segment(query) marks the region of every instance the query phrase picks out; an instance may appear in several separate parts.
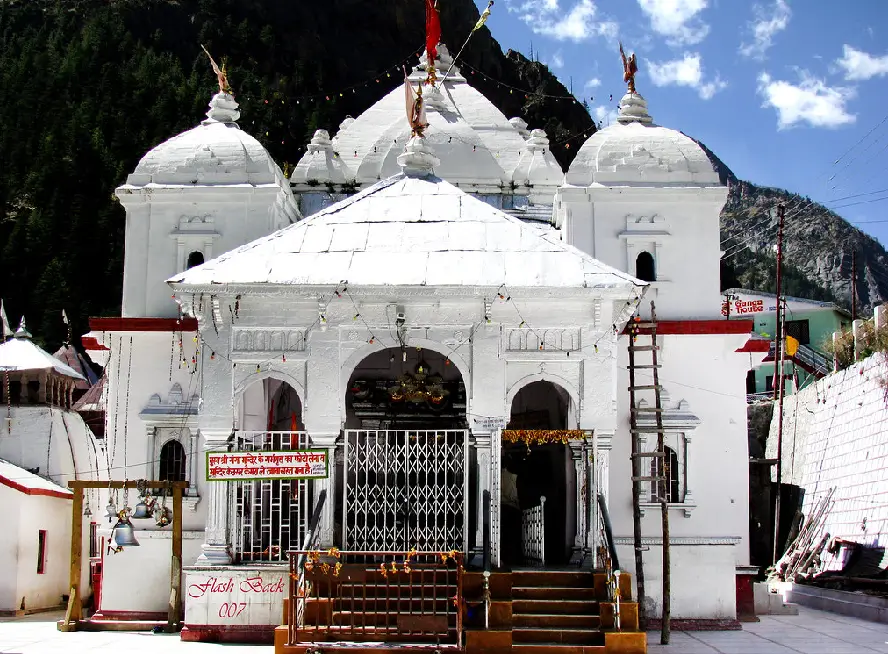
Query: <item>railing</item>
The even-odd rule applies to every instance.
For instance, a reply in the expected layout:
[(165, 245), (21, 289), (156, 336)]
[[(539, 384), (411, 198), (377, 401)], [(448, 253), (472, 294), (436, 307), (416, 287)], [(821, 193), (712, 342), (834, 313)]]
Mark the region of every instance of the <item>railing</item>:
[(459, 552), (373, 551), (304, 550), (289, 552), (290, 567), (288, 628), (289, 644), (332, 641), (426, 643), (462, 646), (463, 554)]
[[(296, 566), (297, 584), (297, 588), (303, 587), (305, 582), (304, 578), (305, 570), (306, 552), (313, 551), (318, 548), (320, 540), (320, 533), (319, 528), (321, 515), (327, 496), (327, 492), (324, 488), (320, 493), (309, 524), (309, 528), (302, 546), (302, 553), (297, 558)], [(303, 617), (302, 613), (297, 611), (297, 624), (301, 624)], [(305, 607), (298, 607), (301, 609)]]
[[(606, 554), (610, 561), (610, 564), (615, 570), (620, 568), (616, 549), (612, 532), (612, 528), (606, 503), (603, 494), (599, 493), (597, 497), (597, 502), (599, 511), (601, 528), (601, 534)], [(607, 567), (602, 562), (600, 567)]]
[(522, 511), (522, 545), (525, 562), (539, 566), (545, 566), (545, 515), (544, 506), (546, 500), (545, 496), (540, 496), (540, 505)]
[(791, 357), (801, 366), (816, 376), (822, 377), (830, 374), (833, 370), (833, 362), (829, 359), (815, 350), (805, 345), (799, 345), (796, 354)]
[(621, 631), (620, 614), (620, 599), (619, 578), (620, 574), (619, 563), (612, 533), (612, 529), (604, 495), (599, 493), (597, 497), (601, 528), (602, 543), (598, 548), (598, 566), (605, 572), (608, 598), (613, 605), (614, 615), (614, 627), (616, 631)]

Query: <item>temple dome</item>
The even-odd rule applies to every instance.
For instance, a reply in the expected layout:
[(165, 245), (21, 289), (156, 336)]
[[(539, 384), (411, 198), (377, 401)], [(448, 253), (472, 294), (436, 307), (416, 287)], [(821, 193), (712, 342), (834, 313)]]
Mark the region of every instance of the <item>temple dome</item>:
[(141, 159), (132, 174), (128, 176), (126, 185), (131, 187), (195, 185), (231, 185), (236, 184), (289, 186), (281, 171), (268, 152), (256, 139), (240, 129), (236, 122), (239, 117), (238, 105), (230, 94), (218, 93), (211, 100), (207, 118), (201, 124), (162, 143), (151, 150)]
[(719, 177), (705, 151), (692, 139), (678, 131), (655, 125), (647, 110), (647, 102), (638, 93), (628, 93), (622, 98), (616, 124), (598, 131), (584, 143), (570, 167), (565, 180), (568, 185), (587, 186), (595, 185), (612, 186), (627, 185), (720, 186)]
[[(440, 161), (435, 173), (469, 192), (498, 192), (513, 181), (513, 175), (528, 147), (526, 123), (522, 120), (511, 121), (482, 94), (467, 83), (444, 45), (440, 45), (435, 63), (438, 80), (436, 87), (422, 85), (428, 126), (425, 132), (426, 142)], [(399, 173), (398, 157), (403, 151), (412, 134), (405, 114), (404, 88), (399, 85), (356, 119), (344, 121), (331, 141), (334, 156), (342, 164), (321, 166), (320, 157), (310, 146), (294, 170), (292, 179), (296, 185), (338, 183), (343, 166), (348, 172), (349, 180), (364, 186)], [(428, 60), (424, 53), (418, 65), (409, 77), (414, 86), (426, 80)], [(547, 168), (558, 163), (547, 149), (536, 158), (548, 157)]]

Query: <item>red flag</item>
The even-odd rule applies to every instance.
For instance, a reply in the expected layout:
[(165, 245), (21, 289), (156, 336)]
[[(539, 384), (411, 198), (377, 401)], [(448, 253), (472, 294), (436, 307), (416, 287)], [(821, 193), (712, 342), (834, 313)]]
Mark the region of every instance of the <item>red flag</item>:
[[(296, 413), (292, 411), (291, 415), (291, 419), (290, 432), (296, 432), (300, 431)], [(297, 449), (299, 445), (299, 438), (298, 434), (291, 433), (290, 438), (290, 449)]]
[(426, 49), (429, 63), (434, 66), (434, 61), (437, 57), (437, 46), (440, 41), (441, 33), (440, 20), (438, 10), (436, 6), (436, 0), (426, 0)]

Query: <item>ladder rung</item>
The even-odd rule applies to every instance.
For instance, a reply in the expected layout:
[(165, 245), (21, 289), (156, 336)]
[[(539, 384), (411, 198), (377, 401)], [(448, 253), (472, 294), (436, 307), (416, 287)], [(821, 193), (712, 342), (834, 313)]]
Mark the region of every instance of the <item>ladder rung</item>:
[(629, 433), (658, 433), (663, 432), (664, 434), (669, 430), (665, 427), (661, 427), (652, 426), (646, 427), (631, 428)]
[(660, 368), (663, 366), (659, 364), (653, 365), (654, 364), (649, 365), (645, 364), (647, 365), (639, 365), (627, 366), (627, 369), (649, 369)]
[(629, 391), (646, 390), (655, 390), (662, 389), (662, 385), (656, 384), (658, 385), (644, 385), (627, 387)]
[(661, 413), (665, 411), (665, 409), (652, 407), (631, 407), (630, 410), (635, 412), (642, 413)]
[(651, 328), (656, 326), (656, 323), (650, 322), (633, 322), (635, 323), (630, 323), (630, 327), (643, 328)]
[(646, 457), (659, 458), (664, 458), (666, 453), (660, 452), (643, 452), (641, 453), (630, 454), (630, 458), (642, 458)]
[(648, 351), (659, 350), (659, 346), (637, 346), (630, 344), (630, 351), (638, 352), (641, 351)]
[(631, 478), (633, 482), (638, 481), (655, 481), (659, 482), (662, 481), (666, 481), (664, 477), (643, 476), (637, 477), (634, 476)]

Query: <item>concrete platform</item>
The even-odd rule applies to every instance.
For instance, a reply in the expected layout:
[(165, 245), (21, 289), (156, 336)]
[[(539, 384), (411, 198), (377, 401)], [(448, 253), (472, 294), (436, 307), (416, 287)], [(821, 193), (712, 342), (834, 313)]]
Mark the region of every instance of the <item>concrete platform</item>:
[(884, 623), (888, 624), (888, 599), (876, 596), (859, 593), (794, 584), (786, 592), (787, 601), (811, 608), (832, 612), (869, 621)]

